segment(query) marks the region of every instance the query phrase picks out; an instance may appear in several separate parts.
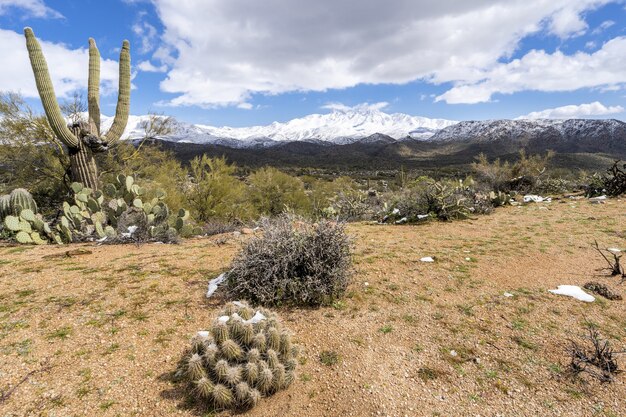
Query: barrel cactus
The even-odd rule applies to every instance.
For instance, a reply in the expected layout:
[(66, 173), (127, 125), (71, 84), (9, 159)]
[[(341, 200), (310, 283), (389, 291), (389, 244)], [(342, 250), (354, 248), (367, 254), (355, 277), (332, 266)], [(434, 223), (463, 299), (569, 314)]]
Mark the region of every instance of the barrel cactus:
[(37, 205), (29, 192), (24, 189), (15, 189), (9, 194), (0, 197), (0, 228), (4, 230), (4, 236), (23, 244), (35, 244), (42, 245), (52, 242), (61, 243), (59, 235), (54, 232), (50, 226), (37, 211)]
[(228, 304), (215, 320), (208, 330), (200, 331), (191, 339), (191, 345), (186, 351), (179, 363), (177, 374), (188, 386), (190, 395), (198, 401), (218, 409), (234, 408), (243, 409), (254, 407), (262, 397), (267, 397), (278, 391), (289, 387), (294, 380), (294, 373), (297, 363), (297, 348), (293, 345), (289, 331), (283, 327), (274, 313), (264, 309), (256, 310), (241, 301)]
[(98, 176), (96, 163), (93, 154), (107, 151), (112, 144), (119, 140), (127, 124), (130, 104), (131, 77), (130, 54), (130, 45), (128, 41), (123, 41), (119, 61), (119, 92), (115, 116), (112, 126), (106, 134), (101, 135), (100, 128), (99, 86), (100, 80), (100, 55), (94, 40), (89, 38), (88, 108), (89, 123), (77, 123), (67, 126), (57, 101), (45, 58), (38, 42), (31, 28), (27, 27), (24, 32), (28, 52), (36, 84), (48, 122), (57, 139), (67, 147), (71, 165), (71, 175), (73, 180), (81, 183), (93, 189), (98, 189)]

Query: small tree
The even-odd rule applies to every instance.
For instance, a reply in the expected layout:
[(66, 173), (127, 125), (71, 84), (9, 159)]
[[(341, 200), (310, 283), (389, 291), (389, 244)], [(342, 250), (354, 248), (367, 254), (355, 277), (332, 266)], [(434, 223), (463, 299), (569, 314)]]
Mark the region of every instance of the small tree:
[(249, 177), (250, 187), (250, 197), (254, 205), (263, 215), (276, 216), (286, 211), (292, 210), (297, 213), (302, 214), (310, 212), (311, 204), (305, 191), (303, 182), (299, 178), (291, 176), (272, 167), (265, 167), (256, 171)]
[(212, 219), (231, 221), (237, 221), (246, 220), (252, 217), (254, 209), (246, 198), (246, 188), (244, 183), (234, 176), (236, 167), (228, 164), (224, 158), (212, 158), (205, 155), (191, 160), (191, 176), (190, 185), (186, 193), (190, 206), (194, 213), (194, 219), (201, 221), (208, 221)]
[(62, 145), (56, 138), (45, 117), (35, 114), (31, 108), (26, 104), (22, 96), (16, 93), (6, 92), (0, 92), (0, 194), (9, 192), (13, 189), (22, 187), (30, 189), (44, 210), (51, 205), (55, 205), (61, 197), (65, 190), (62, 184), (68, 180), (67, 176), (70, 166), (69, 158)]
[(94, 40), (90, 38), (89, 43), (88, 111), (89, 115), (88, 123), (80, 122), (67, 125), (55, 96), (46, 61), (40, 46), (31, 28), (26, 27), (24, 31), (28, 51), (38, 91), (49, 123), (58, 141), (66, 147), (70, 160), (72, 180), (83, 184), (93, 189), (98, 189), (98, 175), (96, 163), (93, 154), (107, 151), (122, 135), (128, 120), (130, 101), (130, 43), (125, 40), (122, 45), (119, 63), (119, 92), (115, 118), (111, 128), (106, 134), (101, 135), (100, 128), (99, 84), (100, 80), (100, 55)]

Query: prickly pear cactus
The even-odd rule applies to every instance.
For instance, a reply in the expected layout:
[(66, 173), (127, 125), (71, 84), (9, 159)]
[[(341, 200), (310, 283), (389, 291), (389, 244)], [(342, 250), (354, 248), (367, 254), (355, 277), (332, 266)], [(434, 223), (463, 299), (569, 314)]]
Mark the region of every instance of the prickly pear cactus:
[(256, 310), (243, 303), (235, 302), (228, 304), (208, 329), (197, 333), (191, 340), (191, 345), (186, 351), (179, 364), (177, 376), (187, 383), (190, 395), (200, 402), (208, 404), (217, 409), (246, 409), (254, 407), (261, 399), (287, 387), (294, 381), (294, 373), (297, 363), (297, 348), (292, 344), (291, 335), (280, 323), (274, 313), (264, 309)]
[(509, 194), (504, 193), (500, 191), (496, 192), (492, 191), (489, 193), (489, 197), (494, 207), (499, 207), (508, 204), (511, 198), (511, 195)]
[(166, 195), (163, 191), (157, 191), (155, 197), (150, 199), (146, 197), (144, 189), (137, 184), (132, 176), (118, 175), (113, 183), (105, 184), (101, 191), (95, 191), (78, 183), (73, 183), (71, 187), (74, 192), (74, 199), (73, 204), (65, 203), (63, 209), (64, 219), (57, 227), (64, 240), (84, 240), (94, 238), (100, 239), (109, 238), (132, 239), (141, 234), (145, 234), (151, 239), (162, 241), (174, 241), (180, 233), (186, 237), (191, 236), (198, 230), (188, 223), (189, 213), (185, 210), (181, 210), (173, 224), (177, 227), (171, 227), (167, 224), (170, 219), (170, 210), (164, 202)]

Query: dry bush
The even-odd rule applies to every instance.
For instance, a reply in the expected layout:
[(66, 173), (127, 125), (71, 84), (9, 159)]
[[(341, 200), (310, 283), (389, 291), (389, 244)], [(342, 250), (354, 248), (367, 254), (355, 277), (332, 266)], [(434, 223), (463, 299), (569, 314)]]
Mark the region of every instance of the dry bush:
[(571, 347), (570, 351), (571, 357), (570, 368), (574, 375), (585, 373), (592, 377), (597, 379), (602, 382), (612, 382), (617, 374), (622, 372), (619, 367), (616, 356), (625, 352), (614, 352), (607, 340), (601, 340), (599, 333), (596, 329), (590, 328), (586, 343), (582, 346), (576, 342), (570, 339)]
[(418, 221), (419, 217), (428, 214), (435, 218), (445, 221), (466, 218), (474, 214), (488, 214), (493, 210), (494, 204), (487, 193), (481, 193), (476, 190), (474, 182), (470, 179), (455, 181), (438, 181), (428, 178), (420, 178), (410, 186), (402, 190), (392, 198), (392, 203), (387, 205), (387, 209), (397, 209), (397, 214), (385, 213), (385, 220), (394, 220), (406, 218), (408, 222)]
[(512, 163), (508, 161), (501, 162), (499, 158), (490, 163), (485, 155), (481, 154), (477, 157), (477, 161), (472, 164), (472, 168), (478, 180), (486, 185), (489, 190), (507, 192), (513, 191), (524, 192), (529, 192), (534, 190), (538, 184), (540, 178), (545, 172), (548, 165), (554, 154), (553, 152), (549, 152), (545, 155), (527, 155), (523, 149), (519, 154), (518, 160)]
[(329, 304), (343, 295), (349, 282), (351, 267), (350, 241), (342, 224), (322, 220), (314, 224), (293, 216), (283, 215), (275, 219), (265, 219), (261, 221), (263, 236), (253, 237), (234, 259), (231, 270), (228, 274), (228, 288), (231, 296), (264, 305), (308, 305), (315, 306)]
[(616, 161), (607, 171), (607, 172), (602, 178), (603, 187), (607, 195), (612, 197), (616, 197), (626, 193), (626, 163), (620, 165), (620, 161)]

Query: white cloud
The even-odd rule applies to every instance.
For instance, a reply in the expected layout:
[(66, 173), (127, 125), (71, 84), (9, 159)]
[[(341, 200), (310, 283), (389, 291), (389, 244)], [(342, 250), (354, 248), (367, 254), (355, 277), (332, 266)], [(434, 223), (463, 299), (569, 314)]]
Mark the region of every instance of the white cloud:
[(389, 102), (366, 103), (368, 102), (358, 104), (354, 106), (348, 106), (341, 103), (333, 102), (331, 103), (327, 103), (320, 108), (324, 109), (344, 112), (355, 110), (360, 112), (369, 110), (374, 111), (381, 110), (389, 106)]
[(573, 36), (578, 36), (584, 33), (588, 27), (587, 23), (581, 18), (581, 10), (576, 8), (563, 8), (552, 17), (550, 24), (550, 31), (561, 38), (567, 38)]
[[(72, 92), (78, 89), (86, 88), (88, 75), (88, 48), (69, 49), (64, 45), (39, 40), (45, 56), (57, 97), (62, 98), (69, 98)], [(23, 35), (9, 30), (0, 29), (0, 55), (5, 63), (10, 63), (10, 65), (0, 65), (0, 91), (14, 91), (22, 93), (26, 97), (39, 97), (36, 87)], [(118, 65), (116, 61), (104, 59), (101, 63), (101, 91), (103, 95), (117, 92), (118, 78)]]
[(141, 61), (137, 66), (137, 67), (140, 71), (149, 72), (166, 72), (167, 70), (167, 66), (163, 64), (163, 65), (158, 66), (158, 67), (149, 61)]
[(605, 21), (604, 21), (595, 29), (592, 32), (593, 35), (597, 35), (601, 33), (607, 29), (613, 26), (616, 22), (612, 20), (607, 20)]
[(136, 36), (140, 39), (140, 44), (138, 50), (139, 53), (143, 54), (147, 53), (151, 51), (155, 48), (157, 41), (157, 29), (147, 21), (143, 20), (146, 16), (145, 12), (138, 14), (139, 21), (132, 26), (132, 30)]
[(570, 105), (547, 109), (541, 111), (533, 112), (523, 116), (518, 117), (517, 119), (560, 119), (583, 118), (587, 118), (597, 116), (603, 116), (622, 113), (625, 109), (621, 106), (606, 106), (597, 101), (591, 103), (576, 105)]
[(509, 94), (521, 91), (532, 90), (549, 92), (570, 91), (582, 88), (614, 88), (626, 82), (626, 37), (618, 37), (607, 42), (598, 50), (592, 53), (578, 52), (572, 55), (567, 55), (559, 51), (549, 54), (541, 50), (532, 50), (521, 58), (504, 64), (499, 64), (481, 73), (479, 81), (467, 83), (460, 83), (443, 94), (437, 97), (436, 101), (445, 101), (449, 103), (476, 103), (490, 101), (493, 94), (500, 93)]
[(162, 38), (163, 43), (153, 58), (172, 66), (161, 86), (162, 91), (178, 94), (169, 104), (211, 106), (244, 104), (254, 93), (277, 94), (293, 91), (319, 91), (351, 87), (361, 83), (390, 83), (401, 84), (421, 79), (434, 83), (455, 82), (465, 85), (480, 82), (498, 62), (514, 53), (521, 39), (533, 33), (547, 33), (564, 38), (578, 35), (586, 30), (584, 13), (612, 0), (440, 0), (436, 2), (421, 0), (391, 0), (385, 3), (324, 0), (268, 0), (261, 2), (242, 0), (152, 0), (165, 29)]
[(40, 18), (63, 18), (63, 15), (56, 11), (46, 6), (43, 0), (0, 0), (0, 15), (7, 14), (10, 9), (17, 8), (24, 10), (29, 16)]

